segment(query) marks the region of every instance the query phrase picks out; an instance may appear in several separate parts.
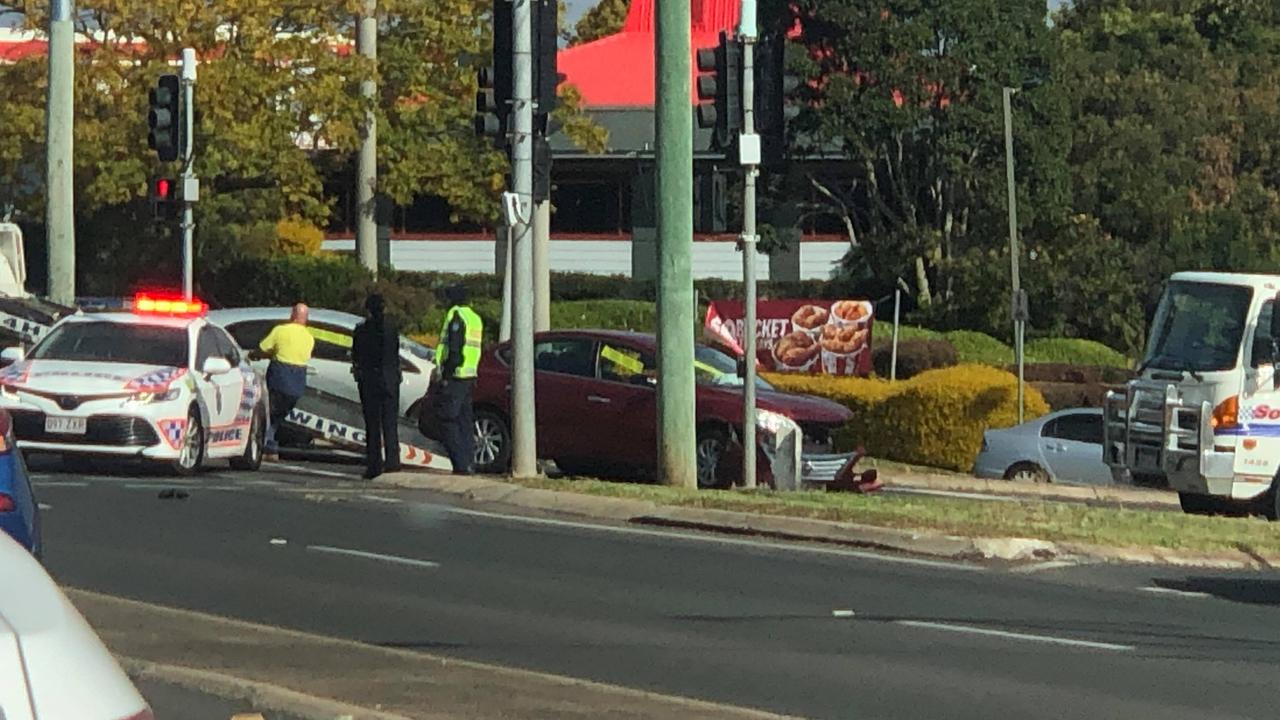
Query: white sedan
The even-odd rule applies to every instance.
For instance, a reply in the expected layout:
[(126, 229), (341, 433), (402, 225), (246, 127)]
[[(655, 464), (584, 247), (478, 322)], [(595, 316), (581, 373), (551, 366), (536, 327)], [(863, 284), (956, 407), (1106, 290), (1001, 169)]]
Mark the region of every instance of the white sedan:
[(79, 314), (60, 320), (27, 355), (19, 348), (7, 348), (2, 355), (13, 363), (0, 371), (0, 405), (10, 412), (19, 446), (27, 450), (75, 455), (129, 457), (167, 463), (178, 474), (194, 474), (207, 459), (226, 458), (237, 469), (257, 470), (262, 458), (268, 402), (264, 383), (225, 331), (204, 319), (204, 303), (137, 297), (129, 311)]
[[(359, 404), (359, 393), (352, 375), (350, 353), (354, 329), (364, 319), (356, 315), (334, 310), (312, 308), (309, 313), (308, 329), (316, 340), (307, 380), (309, 387)], [(289, 320), (291, 307), (254, 307), (214, 310), (209, 313), (209, 320), (227, 330), (245, 351), (257, 350), (261, 342), (273, 327)], [(434, 351), (402, 335), (399, 340), (402, 380), (400, 396), (400, 411), (405, 417), (416, 418), (414, 405), (424, 397), (434, 368)], [(265, 371), (267, 361), (257, 361), (256, 366)]]
[(975, 462), (974, 474), (979, 477), (1034, 482), (1061, 482), (1095, 484), (1113, 484), (1111, 473), (1102, 456), (1103, 422), (1101, 409), (1072, 409), (1053, 413), (1008, 429), (990, 430), (984, 433), (982, 448)]
[(0, 532), (0, 570), (4, 577), (4, 588), (0, 595), (0, 718), (10, 720), (152, 720), (152, 711), (95, 633), (36, 560), (6, 535)]

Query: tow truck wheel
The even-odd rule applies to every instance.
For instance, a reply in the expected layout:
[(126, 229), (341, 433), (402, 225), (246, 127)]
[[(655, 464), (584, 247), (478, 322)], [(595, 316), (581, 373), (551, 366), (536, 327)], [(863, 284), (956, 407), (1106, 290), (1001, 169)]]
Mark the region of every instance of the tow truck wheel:
[(230, 460), (231, 467), (236, 470), (249, 471), (255, 471), (259, 469), (262, 462), (265, 443), (266, 425), (263, 418), (261, 410), (256, 410), (252, 419), (249, 431), (249, 438), (242, 456)]
[(1263, 501), (1262, 514), (1270, 521), (1275, 521), (1280, 520), (1280, 479), (1273, 484), (1271, 489), (1263, 495), (1262, 500)]
[(183, 476), (192, 475), (199, 470), (203, 459), (205, 447), (205, 435), (198, 409), (193, 407), (189, 413), (186, 431), (183, 438), (183, 444), (178, 458), (172, 464), (172, 468), (175, 473)]

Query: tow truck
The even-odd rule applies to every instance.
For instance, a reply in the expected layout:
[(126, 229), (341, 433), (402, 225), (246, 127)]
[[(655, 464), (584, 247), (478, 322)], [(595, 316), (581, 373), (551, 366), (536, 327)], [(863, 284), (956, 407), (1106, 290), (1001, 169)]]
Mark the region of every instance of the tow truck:
[[(26, 268), (23, 236), (19, 225), (0, 221), (0, 347), (16, 349), (0, 360), (0, 367), (10, 364), (40, 342), (61, 321), (82, 312), (81, 308), (64, 306), (48, 302), (26, 291)], [(327, 448), (354, 453), (363, 453), (365, 442), (361, 409), (358, 402), (318, 389), (310, 388), (284, 422), (293, 433)], [(401, 459), (404, 466), (451, 470), (451, 465), (439, 444), (421, 436), (415, 424), (404, 418), (400, 424)], [(106, 299), (86, 299), (80, 304), (93, 311), (127, 311), (128, 301)]]
[(1104, 402), (1104, 459), (1117, 483), (1167, 487), (1177, 491), (1183, 511), (1194, 514), (1260, 514), (1271, 520), (1280, 519), (1280, 378), (1275, 371), (1280, 357), (1280, 313), (1275, 311), (1280, 292), (1280, 275), (1180, 271), (1169, 278), (1159, 303), (1145, 353), (1135, 378), (1121, 391), (1108, 392)]

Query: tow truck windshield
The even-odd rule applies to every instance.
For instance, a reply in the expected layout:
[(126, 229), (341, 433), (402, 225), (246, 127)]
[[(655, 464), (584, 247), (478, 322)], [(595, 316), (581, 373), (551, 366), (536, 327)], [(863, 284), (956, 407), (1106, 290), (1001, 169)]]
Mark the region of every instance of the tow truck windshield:
[(37, 360), (88, 361), (186, 367), (188, 360), (187, 331), (181, 328), (90, 321), (66, 323), (57, 328), (33, 350), (30, 357)]
[(1157, 369), (1192, 373), (1228, 370), (1236, 366), (1252, 293), (1249, 287), (1180, 281), (1169, 283), (1159, 304), (1153, 323), (1152, 333), (1141, 369)]

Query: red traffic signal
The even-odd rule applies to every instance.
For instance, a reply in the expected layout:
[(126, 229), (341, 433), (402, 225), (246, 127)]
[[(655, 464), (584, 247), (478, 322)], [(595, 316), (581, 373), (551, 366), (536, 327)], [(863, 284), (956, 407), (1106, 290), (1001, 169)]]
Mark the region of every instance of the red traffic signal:
[(173, 180), (166, 178), (159, 178), (153, 181), (152, 192), (152, 199), (159, 202), (167, 202), (173, 200), (174, 186)]

